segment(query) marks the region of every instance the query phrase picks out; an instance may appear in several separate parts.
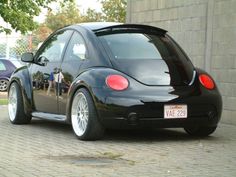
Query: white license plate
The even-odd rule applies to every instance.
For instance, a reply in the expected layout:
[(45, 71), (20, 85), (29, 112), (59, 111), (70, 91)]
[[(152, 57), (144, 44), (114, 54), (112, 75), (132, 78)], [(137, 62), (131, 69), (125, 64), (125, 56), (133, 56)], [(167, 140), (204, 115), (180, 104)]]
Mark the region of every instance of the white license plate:
[(164, 118), (168, 119), (181, 118), (187, 118), (187, 105), (164, 105)]

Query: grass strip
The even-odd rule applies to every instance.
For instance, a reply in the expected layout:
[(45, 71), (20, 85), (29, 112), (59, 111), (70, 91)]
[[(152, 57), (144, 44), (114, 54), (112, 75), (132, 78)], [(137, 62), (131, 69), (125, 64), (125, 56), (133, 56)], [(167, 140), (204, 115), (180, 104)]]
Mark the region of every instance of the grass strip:
[(0, 105), (7, 105), (8, 103), (8, 99), (0, 99)]

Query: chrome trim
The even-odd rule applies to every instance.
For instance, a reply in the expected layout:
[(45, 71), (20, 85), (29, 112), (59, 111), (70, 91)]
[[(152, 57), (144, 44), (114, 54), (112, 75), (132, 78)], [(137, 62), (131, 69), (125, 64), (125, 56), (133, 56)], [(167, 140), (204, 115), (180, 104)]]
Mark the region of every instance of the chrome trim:
[(33, 112), (32, 115), (34, 117), (47, 120), (54, 121), (62, 122), (66, 122), (66, 116), (64, 115), (53, 114), (49, 113), (39, 112)]
[(189, 86), (193, 84), (196, 76), (196, 71), (194, 69), (193, 74), (193, 76), (191, 82), (190, 81)]

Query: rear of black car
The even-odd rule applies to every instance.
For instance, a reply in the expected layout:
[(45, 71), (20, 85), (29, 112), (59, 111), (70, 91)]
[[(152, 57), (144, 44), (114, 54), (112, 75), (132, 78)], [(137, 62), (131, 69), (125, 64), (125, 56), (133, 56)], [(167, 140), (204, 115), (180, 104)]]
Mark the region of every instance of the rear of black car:
[[(115, 78), (110, 80), (110, 75), (105, 83), (108, 85), (106, 103), (100, 105), (98, 111), (101, 118), (105, 125), (117, 127), (134, 126), (141, 127), (145, 126), (162, 127), (187, 127), (196, 124), (210, 126), (216, 126), (220, 118), (222, 106), (221, 97), (213, 80), (208, 74), (201, 70), (194, 67), (188, 57), (173, 39), (166, 34), (166, 31), (158, 28), (141, 25), (119, 25), (94, 31), (109, 57), (113, 67)], [(123, 89), (117, 90), (112, 86), (120, 83), (115, 80), (120, 79), (117, 75), (122, 77), (126, 84)], [(180, 113), (178, 114), (172, 114), (171, 109)]]
[(162, 30), (156, 30), (156, 31), (144, 29), (134, 28), (116, 28), (110, 31), (96, 32), (102, 42), (105, 48), (108, 53), (114, 69), (118, 70), (126, 74), (140, 82), (146, 85), (153, 86), (172, 86), (189, 85), (193, 78), (194, 68), (192, 64), (188, 58), (183, 52), (177, 45), (177, 44), (166, 35), (166, 31)]

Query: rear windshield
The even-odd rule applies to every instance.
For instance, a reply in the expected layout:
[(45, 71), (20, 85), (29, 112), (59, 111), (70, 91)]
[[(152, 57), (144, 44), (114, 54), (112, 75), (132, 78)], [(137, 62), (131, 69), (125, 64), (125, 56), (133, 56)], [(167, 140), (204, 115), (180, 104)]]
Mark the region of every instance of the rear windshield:
[(164, 59), (164, 60), (168, 58), (178, 58), (181, 60), (188, 60), (188, 59), (182, 52), (174, 42), (167, 38), (163, 36), (154, 34), (136, 33), (119, 33), (115, 34), (109, 34), (98, 37), (103, 40), (102, 41), (106, 48), (108, 48), (114, 59), (131, 59), (135, 60), (142, 59)]
[[(191, 81), (193, 76), (193, 72), (194, 68), (191, 62), (187, 56), (174, 40), (165, 34), (150, 33), (140, 32), (141, 31), (136, 32), (125, 30), (109, 32), (97, 35), (110, 57), (113, 67), (135, 78), (141, 82), (150, 85), (188, 85)], [(152, 77), (157, 77), (151, 80), (147, 79)], [(145, 76), (144, 71), (149, 71)], [(167, 77), (168, 73), (171, 77)], [(142, 73), (142, 77), (139, 73), (138, 72)], [(165, 77), (169, 79), (162, 79)], [(161, 78), (157, 78), (158, 76)]]
[(107, 47), (108, 45), (110, 49), (115, 59), (160, 59), (162, 58), (160, 53), (157, 47), (163, 45), (163, 44), (160, 39), (154, 36), (149, 36), (144, 34), (134, 33), (131, 33), (127, 34), (120, 34), (106, 35), (102, 38), (106, 41)]

